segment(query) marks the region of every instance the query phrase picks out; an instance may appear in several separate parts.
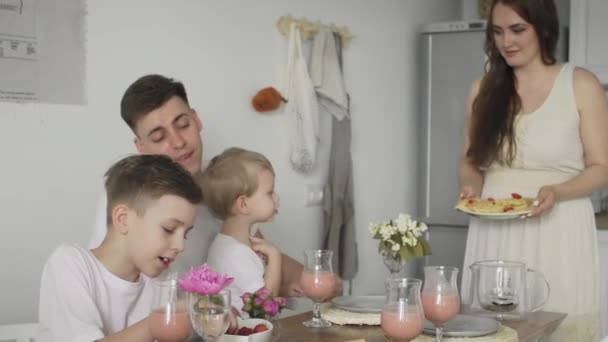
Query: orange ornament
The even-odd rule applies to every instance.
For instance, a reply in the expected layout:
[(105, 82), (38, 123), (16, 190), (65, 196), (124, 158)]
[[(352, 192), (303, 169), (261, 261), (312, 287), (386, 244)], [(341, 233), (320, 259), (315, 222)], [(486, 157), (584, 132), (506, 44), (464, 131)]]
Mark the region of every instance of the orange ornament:
[(252, 104), (255, 110), (259, 112), (266, 112), (276, 110), (280, 106), (281, 102), (287, 102), (282, 96), (275, 88), (271, 87), (267, 87), (262, 89), (256, 94), (252, 100)]

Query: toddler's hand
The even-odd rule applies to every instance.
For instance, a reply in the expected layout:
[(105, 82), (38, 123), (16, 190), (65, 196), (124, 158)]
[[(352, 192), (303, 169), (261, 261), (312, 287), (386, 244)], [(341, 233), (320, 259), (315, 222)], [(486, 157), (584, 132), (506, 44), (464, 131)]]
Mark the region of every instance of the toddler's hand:
[(256, 253), (260, 253), (264, 255), (267, 259), (276, 258), (281, 256), (281, 252), (276, 246), (264, 239), (252, 236), (250, 239), (251, 243), (251, 247)]

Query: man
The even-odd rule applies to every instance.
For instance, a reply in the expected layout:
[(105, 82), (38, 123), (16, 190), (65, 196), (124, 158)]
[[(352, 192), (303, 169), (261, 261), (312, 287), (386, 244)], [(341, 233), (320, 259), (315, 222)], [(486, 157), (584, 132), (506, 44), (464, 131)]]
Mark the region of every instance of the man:
[[(202, 123), (196, 111), (190, 107), (185, 89), (182, 83), (160, 75), (146, 75), (137, 80), (126, 89), (121, 102), (121, 116), (135, 134), (134, 141), (137, 151), (141, 154), (165, 154), (181, 165), (197, 179), (200, 179), (203, 146), (201, 137)], [(185, 271), (206, 261), (209, 247), (221, 225), (204, 206), (200, 206), (194, 226), (188, 237), (185, 250), (176, 261)], [(303, 265), (288, 256), (282, 255), (282, 271), (281, 296), (301, 296), (298, 284)], [(98, 203), (94, 229), (88, 248), (97, 248), (107, 232), (106, 201), (105, 194)]]

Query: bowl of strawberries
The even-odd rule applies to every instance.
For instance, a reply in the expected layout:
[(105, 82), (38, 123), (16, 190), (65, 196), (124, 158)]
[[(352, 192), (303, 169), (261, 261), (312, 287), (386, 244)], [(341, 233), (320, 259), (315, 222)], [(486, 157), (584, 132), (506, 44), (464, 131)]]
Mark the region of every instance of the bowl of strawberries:
[(238, 330), (234, 335), (228, 334), (224, 334), (219, 340), (219, 342), (270, 342), (272, 338), (272, 333), (273, 327), (272, 323), (266, 320), (254, 318), (250, 319), (244, 319), (238, 318)]

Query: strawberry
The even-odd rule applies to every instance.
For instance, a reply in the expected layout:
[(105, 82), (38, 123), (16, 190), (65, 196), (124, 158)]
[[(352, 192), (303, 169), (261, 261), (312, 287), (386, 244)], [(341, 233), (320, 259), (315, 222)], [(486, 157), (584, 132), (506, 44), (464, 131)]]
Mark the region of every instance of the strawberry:
[(491, 197), (490, 198), (489, 196), (488, 201), (492, 202), (495, 202), (495, 199)]
[(472, 204), (476, 202), (474, 199), (469, 199), (468, 202), (468, 204)]
[(254, 333), (254, 329), (252, 329), (248, 327), (242, 327), (237, 331), (237, 335), (244, 336), (248, 336)]
[(520, 199), (523, 197), (519, 194), (517, 193), (513, 193), (511, 194), (512, 198), (516, 199)]
[(268, 330), (268, 328), (263, 324), (259, 324), (255, 326), (253, 330), (255, 332), (253, 333), (258, 333), (263, 332)]
[(512, 211), (515, 209), (512, 207), (505, 207), (503, 210), (503, 212), (507, 212)]

